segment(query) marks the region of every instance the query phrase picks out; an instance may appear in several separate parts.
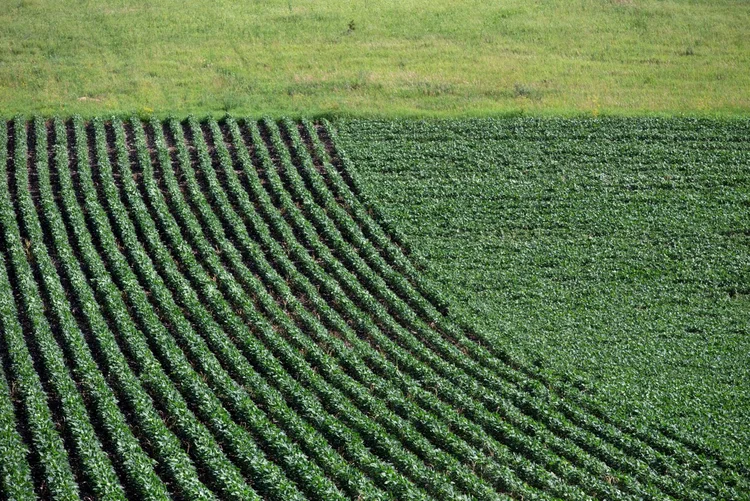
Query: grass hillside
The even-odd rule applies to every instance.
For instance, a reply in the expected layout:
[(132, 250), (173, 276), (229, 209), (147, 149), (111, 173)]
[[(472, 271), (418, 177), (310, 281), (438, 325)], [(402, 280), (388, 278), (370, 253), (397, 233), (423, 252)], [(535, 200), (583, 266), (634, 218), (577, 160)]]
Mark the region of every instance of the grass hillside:
[(600, 119), (596, 120), (509, 119), (461, 121), (352, 121), (339, 123), (341, 143), (355, 167), (364, 192), (370, 195), (427, 260), (429, 275), (451, 296), (455, 316), (499, 335), (502, 344), (558, 373), (573, 372), (590, 379), (611, 410), (635, 411), (655, 425), (674, 425), (750, 463), (750, 151), (750, 122), (664, 119)]
[(672, 113), (733, 115), (750, 110), (750, 36), (750, 8), (744, 0), (576, 0), (563, 2), (511, 0), (502, 2), (435, 0), (427, 1), (357, 0), (353, 1), (277, 0), (195, 2), (126, 0), (94, 1), (8, 0), (0, 12), (0, 113), (86, 114), (135, 112), (143, 114), (234, 113), (312, 115), (333, 113), (398, 116), (428, 115), (455, 116), (528, 112), (536, 114)]

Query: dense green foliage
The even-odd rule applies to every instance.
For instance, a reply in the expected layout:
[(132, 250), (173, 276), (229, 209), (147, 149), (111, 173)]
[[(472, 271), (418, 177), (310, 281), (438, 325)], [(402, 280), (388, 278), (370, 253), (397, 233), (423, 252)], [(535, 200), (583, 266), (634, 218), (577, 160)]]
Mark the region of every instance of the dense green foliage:
[(750, 111), (750, 36), (750, 6), (746, 0), (468, 0), (256, 0), (252, 1), (118, 0), (5, 0), (0, 11), (0, 98), (5, 113), (82, 114), (93, 117), (103, 113), (178, 114), (234, 113), (306, 116), (324, 114), (461, 117), (521, 113), (566, 115), (670, 113), (744, 115)]
[(429, 263), (427, 273), (451, 297), (452, 317), (494, 333), (499, 344), (513, 348), (530, 360), (541, 359), (552, 373), (574, 373), (588, 378), (601, 398), (622, 414), (636, 413), (657, 426), (675, 426), (716, 446), (726, 454), (750, 462), (750, 188), (750, 122), (671, 119), (534, 120), (531, 119), (424, 122), (352, 121), (338, 123), (341, 142), (365, 191)]
[(0, 129), (0, 498), (27, 499), (485, 499), (743, 499), (750, 490), (750, 471), (688, 433), (645, 426), (644, 421), (615, 415), (584, 388), (527, 364), (503, 346), (494, 330), (470, 325), (474, 318), (454, 318), (452, 298), (428, 279), (408, 240), (363, 193), (330, 125), (286, 120), (164, 120), (26, 120), (18, 117)]

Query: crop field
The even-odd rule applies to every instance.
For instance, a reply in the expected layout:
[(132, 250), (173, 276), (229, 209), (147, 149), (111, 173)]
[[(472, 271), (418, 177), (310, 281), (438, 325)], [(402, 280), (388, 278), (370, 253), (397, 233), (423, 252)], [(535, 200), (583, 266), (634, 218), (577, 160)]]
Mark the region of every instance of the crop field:
[(429, 264), (425, 274), (447, 294), (455, 318), (498, 335), (499, 343), (526, 359), (540, 361), (549, 372), (582, 376), (612, 412), (625, 416), (636, 413), (653, 426), (675, 426), (750, 465), (750, 169), (750, 120), (643, 119), (519, 119), (436, 121), (338, 121), (341, 148), (348, 153), (363, 189)]
[[(750, 491), (750, 473), (740, 460), (722, 453), (695, 434), (611, 411), (607, 401), (573, 378), (560, 378), (511, 352), (501, 335), (456, 308), (451, 288), (427, 279), (429, 266), (418, 251), (426, 237), (407, 238), (387, 199), (381, 207), (369, 193), (372, 163), (351, 139), (353, 129), (368, 130), (364, 123), (335, 126), (325, 121), (126, 119), (18, 119), (0, 126), (0, 497), (12, 499), (279, 499), (744, 499)], [(435, 151), (404, 148), (404, 164), (382, 157), (396, 172)], [(746, 301), (746, 288), (734, 293)], [(437, 216), (424, 224), (441, 225)]]

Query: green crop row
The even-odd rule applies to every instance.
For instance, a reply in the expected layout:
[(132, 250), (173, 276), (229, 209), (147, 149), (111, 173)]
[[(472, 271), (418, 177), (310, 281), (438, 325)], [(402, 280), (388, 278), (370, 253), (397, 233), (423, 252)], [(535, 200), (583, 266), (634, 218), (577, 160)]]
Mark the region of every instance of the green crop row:
[[(29, 452), (19, 433), (16, 412), (12, 403), (15, 397), (11, 392), (3, 367), (5, 363), (0, 353), (0, 456), (4, 458), (0, 465), (0, 491), (9, 498), (24, 499), (32, 497), (34, 487), (32, 481), (31, 472), (27, 457)], [(6, 280), (7, 276), (4, 269), (4, 258), (0, 264), (3, 269), (0, 273), (0, 280)], [(5, 286), (1, 291), (5, 293), (9, 292)], [(5, 314), (0, 319), (5, 320)]]

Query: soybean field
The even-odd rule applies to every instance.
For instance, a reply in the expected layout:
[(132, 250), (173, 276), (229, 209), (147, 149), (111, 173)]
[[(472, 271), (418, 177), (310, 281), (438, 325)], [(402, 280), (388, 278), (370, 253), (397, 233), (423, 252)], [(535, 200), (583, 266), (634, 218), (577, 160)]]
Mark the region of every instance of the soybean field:
[[(15, 118), (0, 125), (0, 498), (15, 499), (653, 499), (748, 499), (750, 472), (743, 464), (676, 426), (660, 426), (612, 411), (608, 403), (574, 378), (558, 377), (515, 353), (489, 326), (466, 315), (456, 315), (454, 294), (426, 271), (430, 266), (388, 210), (384, 210), (359, 168), (371, 161), (351, 136), (365, 125), (342, 124), (348, 138), (339, 138), (338, 124), (305, 120), (92, 118)], [(429, 150), (419, 149), (414, 158), (428, 158)]]

